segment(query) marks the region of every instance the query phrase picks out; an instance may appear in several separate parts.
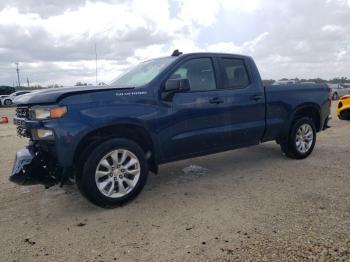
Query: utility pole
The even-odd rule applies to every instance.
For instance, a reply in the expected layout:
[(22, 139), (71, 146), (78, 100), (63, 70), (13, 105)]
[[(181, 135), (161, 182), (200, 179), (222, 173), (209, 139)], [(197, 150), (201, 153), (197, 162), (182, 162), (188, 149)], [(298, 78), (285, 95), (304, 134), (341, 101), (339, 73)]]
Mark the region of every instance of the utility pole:
[(95, 71), (96, 77), (96, 87), (98, 84), (98, 77), (96, 76), (98, 76), (97, 61), (97, 53), (96, 42), (94, 43), (95, 57), (95, 65), (96, 73)]
[(20, 72), (19, 67), (19, 63), (17, 62), (15, 63), (16, 65), (17, 76), (18, 82), (18, 87), (20, 87), (21, 86), (20, 81), (19, 70)]
[(29, 78), (27, 76), (27, 81), (28, 89), (30, 86)]

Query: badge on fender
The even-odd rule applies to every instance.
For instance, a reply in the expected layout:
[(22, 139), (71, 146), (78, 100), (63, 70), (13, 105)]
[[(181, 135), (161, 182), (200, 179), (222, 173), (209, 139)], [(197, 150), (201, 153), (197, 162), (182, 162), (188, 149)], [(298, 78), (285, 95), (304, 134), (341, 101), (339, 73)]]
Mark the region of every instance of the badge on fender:
[(129, 91), (131, 92), (126, 92), (116, 93), (116, 96), (128, 96), (141, 95), (145, 95), (148, 93), (145, 91)]

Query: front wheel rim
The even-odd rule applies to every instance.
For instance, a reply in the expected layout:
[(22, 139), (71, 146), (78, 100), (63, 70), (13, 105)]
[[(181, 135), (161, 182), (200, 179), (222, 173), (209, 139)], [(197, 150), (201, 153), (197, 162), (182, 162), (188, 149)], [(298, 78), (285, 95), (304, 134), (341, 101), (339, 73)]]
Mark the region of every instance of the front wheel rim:
[(314, 139), (314, 134), (311, 125), (307, 124), (302, 124), (297, 131), (295, 141), (296, 147), (299, 152), (303, 154), (307, 153), (310, 149), (312, 146)]
[(119, 198), (124, 196), (130, 193), (134, 189), (138, 182), (140, 178), (141, 171), (140, 162), (138, 158), (131, 151), (124, 149), (119, 149), (108, 152), (100, 161), (97, 166), (95, 173), (95, 179), (96, 185), (99, 191), (105, 196), (111, 198)]

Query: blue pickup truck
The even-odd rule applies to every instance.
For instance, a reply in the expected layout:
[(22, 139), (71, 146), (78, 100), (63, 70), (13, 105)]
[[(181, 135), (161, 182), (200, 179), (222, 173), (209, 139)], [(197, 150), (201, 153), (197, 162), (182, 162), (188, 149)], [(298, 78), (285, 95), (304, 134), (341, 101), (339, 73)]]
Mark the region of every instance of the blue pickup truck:
[(216, 53), (199, 53), (183, 54), (175, 50), (171, 56), (146, 61), (128, 70), (108, 86), (98, 87), (81, 87), (49, 89), (21, 96), (15, 101), (17, 105), (14, 121), (19, 136), (29, 137), (29, 146), (17, 152), (10, 180), (18, 184), (25, 185), (41, 182), (47, 186), (75, 181), (82, 194), (93, 203), (100, 206), (110, 206), (119, 205), (134, 198), (144, 187), (149, 171), (158, 173), (158, 166), (164, 163), (255, 145), (269, 141), (276, 141), (286, 156), (295, 159), (303, 159), (310, 155), (314, 148), (317, 133), (327, 128), (330, 117), (330, 89), (324, 85), (289, 85), (265, 87), (262, 83), (258, 70), (252, 58), (246, 56)]

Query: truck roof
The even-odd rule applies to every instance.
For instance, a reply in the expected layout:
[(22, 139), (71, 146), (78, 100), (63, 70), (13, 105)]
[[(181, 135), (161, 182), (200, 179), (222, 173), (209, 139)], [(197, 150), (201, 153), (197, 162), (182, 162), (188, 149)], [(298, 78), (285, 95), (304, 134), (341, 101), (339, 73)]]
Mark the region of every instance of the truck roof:
[(248, 58), (249, 56), (238, 54), (229, 53), (211, 52), (193, 52), (189, 53), (186, 53), (178, 55), (179, 57), (190, 56), (231, 56), (244, 58)]

